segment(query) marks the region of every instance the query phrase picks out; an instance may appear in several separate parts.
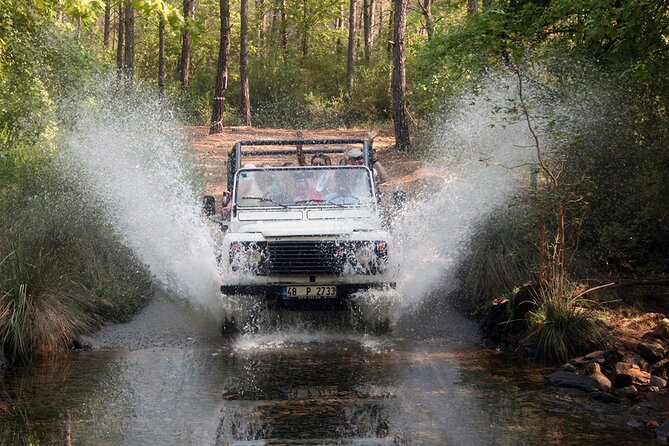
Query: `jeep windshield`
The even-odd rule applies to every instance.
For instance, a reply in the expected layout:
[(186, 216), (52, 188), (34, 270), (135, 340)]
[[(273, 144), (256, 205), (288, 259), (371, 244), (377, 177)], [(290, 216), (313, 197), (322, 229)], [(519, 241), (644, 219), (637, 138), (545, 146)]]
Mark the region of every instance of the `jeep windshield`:
[(246, 168), (239, 170), (236, 176), (235, 193), (235, 202), (237, 206), (245, 208), (269, 207), (322, 206), (346, 207), (373, 203), (373, 193), (371, 177), (371, 172), (363, 166), (306, 167), (264, 168)]

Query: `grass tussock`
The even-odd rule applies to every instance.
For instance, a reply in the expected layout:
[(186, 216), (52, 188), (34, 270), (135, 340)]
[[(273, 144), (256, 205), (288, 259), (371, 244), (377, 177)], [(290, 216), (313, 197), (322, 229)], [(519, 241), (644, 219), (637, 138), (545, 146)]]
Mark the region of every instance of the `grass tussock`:
[(529, 312), (527, 316), (527, 329), (521, 339), (519, 346), (540, 361), (560, 363), (565, 362), (569, 359), (609, 345), (608, 331), (605, 325), (595, 317), (592, 311), (584, 306), (584, 299), (571, 287), (567, 287), (567, 294), (559, 292), (558, 287), (548, 286), (541, 289), (535, 303), (535, 309)]
[(10, 253), (0, 264), (0, 276), (5, 279), (0, 286), (0, 339), (7, 355), (12, 360), (24, 361), (33, 356), (48, 356), (68, 344), (80, 332), (91, 328), (94, 323), (92, 300), (88, 291), (84, 288), (75, 284), (58, 270), (59, 258), (52, 252), (37, 251), (34, 255), (26, 254), (20, 248)]
[[(126, 321), (140, 309), (152, 292), (151, 278), (148, 271), (118, 239), (110, 229), (100, 221), (101, 212), (84, 203), (77, 195), (62, 190), (58, 193), (39, 195), (8, 209), (7, 213), (0, 217), (0, 239), (9, 241), (0, 245), (0, 346), (10, 363), (25, 362), (35, 358), (51, 356), (68, 349), (77, 336), (91, 331), (106, 321)], [(48, 206), (50, 213), (43, 212)]]

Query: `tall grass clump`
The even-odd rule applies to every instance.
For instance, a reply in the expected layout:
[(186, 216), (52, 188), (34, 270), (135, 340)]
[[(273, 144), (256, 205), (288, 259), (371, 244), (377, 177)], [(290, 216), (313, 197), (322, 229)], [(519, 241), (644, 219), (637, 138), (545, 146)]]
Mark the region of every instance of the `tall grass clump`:
[(545, 362), (565, 362), (569, 359), (609, 345), (608, 330), (596, 317), (591, 310), (583, 306), (585, 300), (570, 286), (570, 291), (568, 295), (563, 295), (558, 287), (542, 287), (535, 301), (535, 309), (528, 312), (527, 319), (527, 329), (519, 343), (519, 347), (531, 353), (534, 359)]
[(93, 302), (85, 288), (76, 284), (57, 267), (61, 258), (54, 252), (43, 251), (38, 248), (26, 253), (22, 248), (18, 247), (0, 263), (0, 276), (4, 279), (0, 286), (0, 339), (5, 353), (11, 361), (25, 361), (35, 356), (47, 356), (63, 346), (67, 346), (77, 334), (93, 327), (94, 318), (91, 313)]
[(12, 210), (10, 219), (0, 218), (0, 237), (9, 242), (0, 248), (0, 345), (11, 363), (15, 363), (52, 355), (69, 348), (76, 336), (89, 332), (105, 321), (126, 321), (141, 308), (152, 291), (151, 280), (146, 268), (114, 237), (113, 233), (98, 222), (94, 212), (86, 212), (87, 206), (70, 202), (70, 196), (49, 195), (49, 214), (42, 212), (46, 205), (40, 198), (32, 198), (33, 203)]
[(39, 146), (30, 146), (17, 134), (5, 134), (5, 144), (0, 151), (0, 303), (0, 347), (10, 363), (24, 362), (32, 359), (51, 355), (68, 348), (77, 335), (90, 331), (103, 322), (126, 320), (142, 306), (151, 291), (151, 281), (147, 270), (102, 222), (102, 210), (90, 203), (70, 184), (64, 180), (50, 150), (40, 150)]

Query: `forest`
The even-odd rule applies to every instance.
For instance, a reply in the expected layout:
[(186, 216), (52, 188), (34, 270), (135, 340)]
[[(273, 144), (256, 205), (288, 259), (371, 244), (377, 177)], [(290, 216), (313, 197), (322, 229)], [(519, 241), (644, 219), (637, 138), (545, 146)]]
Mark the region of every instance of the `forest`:
[[(75, 336), (108, 321), (128, 320), (143, 304), (152, 287), (149, 274), (71, 183), (58, 160), (63, 135), (72, 127), (68, 100), (97, 78), (115, 99), (146, 95), (160, 99), (182, 125), (209, 126), (211, 132), (238, 125), (303, 129), (393, 127), (397, 138), (396, 150), (426, 161), (432, 156), (428, 134), (465, 94), (483, 94), (485, 80), (504, 75), (517, 83), (517, 93), (498, 110), (525, 124), (535, 138), (536, 163), (520, 175), (532, 176), (534, 185), (480, 226), (472, 242), (471, 256), (460, 267), (463, 307), (485, 319), (493, 297), (509, 298), (502, 319), (523, 321), (502, 331), (538, 359), (561, 361), (607, 342), (607, 332), (600, 322), (602, 302), (612, 300), (633, 306), (635, 295), (665, 296), (669, 259), (669, 0), (134, 0), (0, 0), (0, 343), (9, 362), (25, 361), (67, 348)], [(585, 125), (567, 123), (534, 107), (536, 103), (568, 104), (583, 115), (597, 117)], [(530, 292), (531, 310), (516, 303), (524, 292)], [(584, 293), (612, 281), (608, 289)]]

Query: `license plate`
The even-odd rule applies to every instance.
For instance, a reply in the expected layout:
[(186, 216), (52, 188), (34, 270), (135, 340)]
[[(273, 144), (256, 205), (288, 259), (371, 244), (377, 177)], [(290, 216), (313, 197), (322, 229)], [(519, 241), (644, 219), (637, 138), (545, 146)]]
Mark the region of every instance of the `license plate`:
[(320, 299), (335, 298), (337, 294), (337, 290), (336, 286), (290, 286), (286, 288), (286, 297), (293, 299)]

